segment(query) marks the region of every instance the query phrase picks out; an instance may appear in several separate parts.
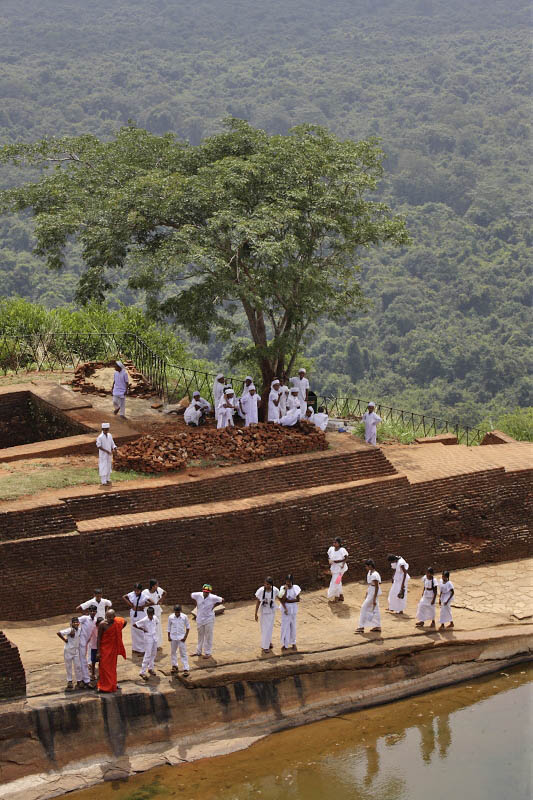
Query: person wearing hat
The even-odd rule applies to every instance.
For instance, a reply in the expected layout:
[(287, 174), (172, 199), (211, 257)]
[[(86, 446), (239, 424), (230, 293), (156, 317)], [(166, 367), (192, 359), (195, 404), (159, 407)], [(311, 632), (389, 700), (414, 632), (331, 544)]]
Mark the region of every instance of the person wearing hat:
[(363, 414), (362, 418), (365, 428), (365, 441), (369, 444), (376, 446), (377, 444), (377, 426), (382, 422), (382, 418), (377, 414), (375, 412), (375, 403), (371, 400), (368, 404), (368, 410)]
[(298, 388), (300, 403), (303, 408), (306, 408), (308, 404), (308, 394), (310, 386), (309, 381), (306, 376), (306, 372), (305, 368), (299, 368), (297, 376), (290, 379), (293, 386)]
[(299, 422), (303, 415), (300, 405), (297, 405), (288, 411), (279, 421), (282, 426), (291, 427), (295, 425)]
[(318, 428), (324, 432), (326, 431), (329, 419), (329, 415), (327, 414), (324, 406), (320, 406), (317, 413), (315, 413), (313, 418), (313, 422)]
[(211, 410), (211, 405), (206, 399), (202, 397), (199, 391), (194, 391), (192, 395), (192, 401), (200, 405), (204, 414), (208, 414)]
[(115, 415), (119, 413), (122, 418), (125, 418), (125, 400), (129, 385), (129, 375), (121, 361), (116, 361), (113, 385), (112, 390), (112, 398)]
[(219, 403), (218, 407), (217, 428), (233, 427), (234, 425), (233, 417), (237, 408), (237, 401), (232, 387), (226, 387)]
[(156, 674), (154, 669), (158, 646), (161, 625), (159, 617), (155, 614), (155, 610), (153, 606), (147, 606), (146, 611), (146, 615), (141, 619), (133, 623), (133, 627), (144, 632), (144, 654), (140, 672), (140, 676), (143, 680), (148, 681), (147, 670), (151, 676)]
[(271, 388), (268, 399), (268, 407), (267, 420), (270, 422), (279, 423), (280, 419), (280, 381), (276, 377), (271, 383)]
[(222, 373), (218, 373), (215, 378), (213, 386), (213, 393), (214, 409), (215, 419), (219, 420), (218, 419), (218, 407), (224, 391), (225, 379), (224, 375)]
[(99, 452), (99, 473), (102, 486), (111, 485), (110, 479), (112, 468), (112, 454), (117, 448), (110, 433), (110, 424), (105, 421), (102, 425), (102, 431), (96, 439), (96, 446)]
[(290, 392), (290, 390), (286, 383), (284, 379), (282, 379), (279, 390), (279, 401), (280, 417), (284, 416), (287, 413), (288, 407), (287, 405)]
[(286, 407), (286, 412), (290, 411), (296, 408), (300, 410), (302, 409), (302, 403), (301, 405), (300, 395), (298, 387), (294, 386), (290, 390), (288, 398), (287, 396)]
[(308, 406), (302, 418), (304, 420), (310, 423), (314, 423), (314, 410), (312, 406)]
[(222, 597), (213, 594), (211, 584), (205, 583), (202, 588), (202, 592), (192, 592), (191, 597), (196, 604), (196, 619), (198, 635), (198, 640), (197, 649), (195, 655), (207, 659), (211, 657), (215, 616), (214, 610), (216, 606), (225, 602)]
[(244, 418), (245, 422), (245, 427), (258, 423), (258, 409), (261, 398), (256, 391), (255, 385), (252, 383), (249, 388), (247, 393), (242, 396), (239, 402), (241, 414)]

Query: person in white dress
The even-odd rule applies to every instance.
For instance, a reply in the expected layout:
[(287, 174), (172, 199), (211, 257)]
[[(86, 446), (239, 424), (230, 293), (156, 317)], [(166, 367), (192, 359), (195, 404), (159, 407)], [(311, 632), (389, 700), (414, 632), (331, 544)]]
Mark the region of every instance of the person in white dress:
[(142, 583), (136, 583), (132, 592), (124, 595), (123, 599), (130, 609), (131, 638), (132, 652), (141, 656), (144, 652), (144, 632), (134, 627), (134, 623), (145, 616), (144, 609), (147, 603), (147, 599), (142, 590)]
[(301, 587), (294, 583), (293, 575), (289, 574), (279, 592), (278, 598), (281, 604), (281, 648), (282, 652), (291, 649), (296, 651), (297, 621), (298, 604), (301, 598)]
[(110, 600), (103, 597), (103, 590), (99, 588), (94, 590), (94, 597), (80, 604), (76, 607), (76, 611), (88, 611), (91, 605), (95, 605), (97, 609), (96, 617), (99, 618), (105, 619), (107, 610), (112, 607), (112, 603)]
[[(157, 580), (153, 578), (149, 582), (149, 588), (142, 591), (142, 596), (145, 600), (145, 604), (146, 606), (150, 605), (154, 607), (155, 615), (161, 624), (162, 609), (161, 605), (167, 593), (165, 590), (160, 587)], [(162, 627), (160, 623), (158, 630), (158, 648), (162, 648)]]
[(144, 654), (140, 673), (140, 677), (144, 680), (148, 680), (147, 671), (151, 675), (155, 675), (155, 659), (157, 654), (158, 644), (161, 634), (161, 624), (160, 620), (155, 613), (155, 608), (149, 605), (146, 609), (146, 615), (139, 620), (133, 623), (133, 627), (143, 632), (144, 636)]
[(287, 427), (291, 427), (297, 424), (300, 420), (302, 416), (302, 412), (300, 407), (295, 407), (287, 411), (287, 412), (279, 421), (280, 424)]
[(313, 422), (318, 428), (324, 432), (326, 431), (329, 419), (329, 415), (325, 411), (325, 406), (320, 406), (317, 413), (315, 413), (313, 418)]
[(112, 455), (117, 447), (110, 433), (110, 424), (105, 422), (102, 425), (102, 431), (96, 439), (96, 444), (99, 454), (99, 463), (98, 468), (102, 486), (111, 485), (110, 479), (112, 468)]
[(274, 586), (274, 582), (271, 577), (267, 577), (264, 582), (263, 586), (258, 588), (255, 594), (256, 601), (255, 612), (255, 621), (260, 623), (261, 641), (261, 647), (264, 654), (268, 653), (273, 648), (272, 639), (273, 630), (277, 605), (276, 600), (279, 594), (279, 589)]
[(80, 662), (80, 625), (78, 617), (73, 617), (69, 626), (57, 632), (57, 636), (64, 642), (64, 661), (67, 679), (67, 684), (66, 689), (69, 691), (73, 689), (73, 669), (78, 688), (85, 688), (82, 679), (82, 674)]
[(432, 567), (428, 567), (425, 575), (422, 579), (423, 588), (421, 598), (418, 605), (416, 616), (417, 620), (416, 627), (420, 628), (424, 627), (424, 621), (431, 621), (430, 628), (435, 628), (435, 604), (437, 596), (437, 583), (434, 577), (434, 571)]
[(290, 390), (286, 383), (282, 380), (280, 385), (279, 394), (279, 403), (280, 417), (284, 416), (287, 412), (288, 409), (287, 406)]
[(215, 618), (215, 607), (224, 602), (223, 598), (214, 594), (211, 585), (207, 583), (203, 585), (201, 592), (193, 592), (190, 597), (196, 602), (196, 619), (198, 635), (197, 649), (195, 655), (207, 659), (211, 657), (213, 641), (213, 634)]
[(219, 403), (218, 407), (217, 428), (221, 429), (234, 426), (233, 418), (237, 408), (237, 400), (232, 388), (226, 388)]
[(447, 628), (453, 628), (454, 626), (451, 608), (451, 602), (454, 595), (454, 586), (450, 579), (450, 575), (449, 571), (443, 571), (440, 583), (440, 594), (439, 598), (440, 614), (439, 621), (440, 625), (440, 629), (444, 629), (448, 623)]
[(293, 386), (298, 389), (300, 402), (303, 408), (306, 408), (308, 404), (308, 394), (310, 386), (309, 381), (306, 376), (306, 372), (305, 368), (300, 368), (298, 371), (298, 376), (290, 379)]
[(167, 626), (167, 634), (171, 647), (171, 673), (176, 675), (179, 671), (178, 662), (178, 651), (183, 665), (183, 676), (188, 678), (189, 672), (189, 665), (186, 644), (190, 629), (190, 625), (188, 617), (182, 612), (181, 605), (178, 604), (174, 606), (174, 612), (169, 615)]
[(377, 426), (382, 422), (382, 418), (379, 415), (375, 413), (375, 403), (372, 401), (368, 403), (368, 410), (363, 414), (362, 419), (365, 429), (365, 441), (373, 446), (377, 446)]
[(225, 379), (223, 374), (221, 373), (216, 375), (213, 386), (213, 391), (214, 409), (215, 417), (218, 421), (218, 407), (224, 391)]
[(80, 631), (79, 648), (79, 656), (82, 678), (85, 688), (90, 688), (89, 665), (87, 660), (89, 643), (94, 636), (97, 624), (97, 616), (96, 618), (97, 609), (94, 604), (89, 607), (87, 615), (82, 615), (78, 618)]
[(361, 608), (358, 627), (355, 633), (363, 633), (366, 626), (373, 632), (381, 632), (381, 624), (379, 602), (379, 597), (381, 594), (381, 577), (375, 568), (375, 563), (371, 558), (363, 562), (367, 570), (367, 594)]
[(388, 597), (388, 612), (402, 614), (405, 610), (407, 602), (407, 598), (408, 584), (410, 577), (408, 573), (409, 565), (402, 557), (390, 553), (387, 557), (391, 567), (394, 571), (392, 585)]
[(120, 417), (125, 418), (125, 411), (126, 397), (129, 386), (129, 375), (121, 361), (116, 361), (112, 391), (112, 400), (114, 408), (113, 413), (116, 415), (120, 413)]
[(308, 406), (306, 410), (305, 409), (305, 413), (302, 417), (303, 420), (309, 422), (307, 423), (313, 424), (314, 420), (314, 410), (312, 406)]
[(280, 419), (280, 410), (279, 406), (280, 400), (280, 382), (277, 378), (272, 381), (268, 401), (267, 421), (272, 422), (279, 423)]
[(256, 391), (255, 385), (251, 384), (246, 395), (243, 395), (239, 401), (241, 413), (245, 421), (245, 427), (249, 427), (250, 425), (258, 423), (258, 411), (261, 398)]
[(192, 394), (192, 401), (200, 405), (203, 411), (204, 415), (209, 413), (211, 410), (211, 405), (206, 399), (201, 396), (200, 392), (196, 390)]
[(328, 602), (343, 602), (344, 598), (342, 590), (342, 578), (348, 569), (346, 561), (348, 556), (348, 552), (342, 545), (342, 541), (340, 537), (336, 537), (332, 546), (328, 549), (327, 554), (330, 567), (331, 578), (327, 594)]
[(298, 387), (293, 386), (290, 390), (289, 395), (287, 399), (286, 406), (287, 412), (296, 408), (301, 410), (302, 406)]

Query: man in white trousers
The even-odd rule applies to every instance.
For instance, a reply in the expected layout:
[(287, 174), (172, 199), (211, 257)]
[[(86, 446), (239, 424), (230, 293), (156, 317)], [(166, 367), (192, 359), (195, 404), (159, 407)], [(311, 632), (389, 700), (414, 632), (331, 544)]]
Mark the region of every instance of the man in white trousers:
[(239, 402), (241, 411), (242, 412), (241, 416), (244, 416), (245, 422), (245, 427), (249, 427), (250, 425), (258, 423), (258, 410), (261, 399), (260, 395), (257, 394), (254, 384), (251, 384), (247, 393), (241, 397)]
[(286, 579), (283, 587), (281, 587), (278, 597), (281, 604), (282, 615), (281, 616), (281, 650), (286, 651), (290, 649), (296, 650), (296, 627), (298, 607), (298, 603), (300, 602), (301, 588), (294, 583), (293, 575), (289, 574)]
[(178, 651), (183, 664), (183, 676), (188, 678), (189, 672), (189, 665), (186, 644), (190, 629), (190, 624), (187, 615), (183, 614), (181, 609), (181, 605), (178, 604), (174, 606), (174, 612), (169, 615), (167, 626), (167, 634), (171, 649), (171, 673), (176, 675), (179, 671), (178, 664)]
[(99, 474), (102, 486), (112, 485), (110, 479), (112, 468), (112, 454), (117, 447), (110, 433), (110, 424), (105, 422), (102, 425), (102, 431), (96, 439), (96, 446), (99, 452)]
[(88, 609), (88, 614), (79, 617), (80, 634), (79, 649), (80, 666), (82, 675), (82, 680), (86, 688), (90, 688), (89, 666), (87, 658), (88, 654), (88, 647), (97, 625), (97, 619), (96, 615), (97, 609), (97, 605), (93, 604)]
[(207, 583), (203, 585), (201, 592), (193, 592), (190, 597), (196, 602), (196, 617), (198, 636), (198, 640), (197, 649), (195, 655), (207, 659), (211, 658), (213, 639), (213, 631), (215, 619), (214, 607), (224, 602), (222, 597), (213, 594), (211, 585)]
[(274, 586), (274, 582), (271, 577), (267, 577), (264, 582), (263, 586), (258, 588), (255, 594), (256, 599), (255, 616), (255, 621), (260, 622), (261, 640), (262, 653), (267, 654), (273, 648), (272, 637), (276, 611), (276, 600), (279, 594), (278, 588)]
[(382, 422), (382, 418), (377, 414), (375, 412), (375, 403), (372, 401), (368, 403), (368, 410), (363, 414), (362, 418), (365, 428), (365, 441), (373, 446), (377, 446), (377, 426)]
[(84, 688), (80, 664), (80, 626), (78, 617), (72, 617), (70, 626), (57, 632), (57, 636), (64, 642), (64, 660), (67, 679), (66, 691), (73, 691), (73, 666), (75, 676), (77, 683), (77, 688)]
[(148, 679), (147, 670), (151, 676), (156, 674), (154, 669), (158, 646), (159, 638), (160, 623), (159, 618), (156, 616), (153, 605), (146, 608), (146, 616), (138, 621), (133, 623), (133, 627), (138, 629), (144, 631), (144, 645), (145, 649), (140, 673), (140, 677), (147, 682)]
[(112, 398), (114, 409), (113, 413), (116, 415), (120, 413), (121, 418), (125, 418), (125, 411), (126, 395), (128, 391), (129, 383), (129, 375), (121, 361), (116, 361), (113, 385), (112, 390)]

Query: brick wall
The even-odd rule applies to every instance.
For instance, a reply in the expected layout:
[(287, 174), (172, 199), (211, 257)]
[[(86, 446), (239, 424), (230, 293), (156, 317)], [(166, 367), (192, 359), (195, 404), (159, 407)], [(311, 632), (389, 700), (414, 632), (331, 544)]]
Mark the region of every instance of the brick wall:
[(486, 562), (526, 557), (532, 552), (527, 503), (532, 471), (506, 472), (499, 468), (482, 472), (412, 485), (403, 475), (361, 486), (350, 486), (313, 497), (288, 500), (258, 508), (86, 533), (66, 534), (0, 543), (0, 569), (7, 578), (0, 583), (0, 606), (5, 619), (33, 618), (71, 612), (77, 603), (88, 598), (96, 585), (103, 585), (106, 595), (115, 602), (137, 581), (145, 582), (154, 575), (168, 592), (168, 602), (188, 601), (190, 593), (207, 580), (229, 601), (249, 598), (268, 572), (278, 581), (290, 570), (304, 588), (315, 588), (323, 582), (322, 571), (327, 565), (325, 553), (334, 536), (341, 535), (350, 554), (349, 580), (363, 579), (362, 561), (371, 555), (385, 579), (390, 576), (386, 556), (388, 552), (399, 552), (410, 562), (412, 575), (420, 574), (430, 563), (437, 569), (466, 567)]
[(0, 698), (21, 695), (25, 695), (26, 691), (26, 681), (25, 672), (20, 657), (18, 649), (14, 644), (10, 642), (4, 634), (0, 630)]

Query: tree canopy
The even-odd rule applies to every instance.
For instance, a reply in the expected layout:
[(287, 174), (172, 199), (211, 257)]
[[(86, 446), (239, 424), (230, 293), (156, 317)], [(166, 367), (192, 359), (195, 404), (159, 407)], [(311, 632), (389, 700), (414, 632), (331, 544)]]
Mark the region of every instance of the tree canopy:
[(170, 135), (158, 136), (130, 125), (120, 130), (110, 143), (91, 136), (4, 146), (0, 158), (39, 167), (55, 166), (39, 180), (4, 192), (0, 197), (0, 209), (33, 211), (38, 252), (55, 269), (62, 267), (66, 245), (74, 237), (78, 239), (87, 269), (80, 281), (78, 299), (87, 301), (104, 296), (113, 269), (127, 269), (131, 287), (145, 289), (151, 313), (174, 320), (206, 343), (212, 330), (224, 342), (238, 336), (241, 326), (234, 312), (244, 311), (252, 345), (236, 340), (229, 355), (234, 364), (252, 356), (261, 369), (264, 385), (291, 372), (305, 336), (324, 318), (341, 320), (365, 305), (358, 279), (357, 257), (362, 249), (385, 243), (401, 246), (410, 242), (403, 218), (393, 215), (387, 205), (370, 198), (382, 174), (382, 152), (375, 141), (342, 141), (323, 128), (307, 125), (294, 128), (286, 135), (269, 135), (241, 120), (227, 120), (225, 130), (192, 147)]

